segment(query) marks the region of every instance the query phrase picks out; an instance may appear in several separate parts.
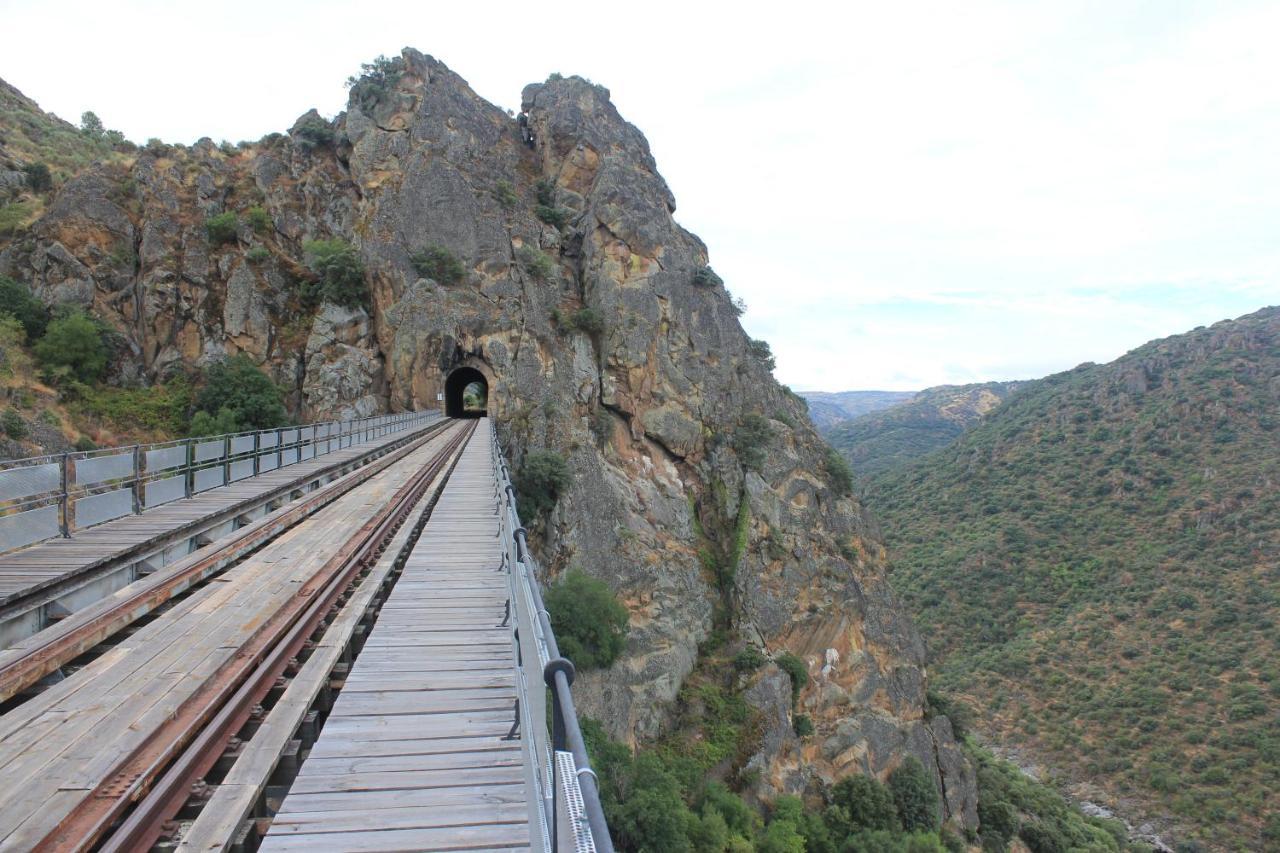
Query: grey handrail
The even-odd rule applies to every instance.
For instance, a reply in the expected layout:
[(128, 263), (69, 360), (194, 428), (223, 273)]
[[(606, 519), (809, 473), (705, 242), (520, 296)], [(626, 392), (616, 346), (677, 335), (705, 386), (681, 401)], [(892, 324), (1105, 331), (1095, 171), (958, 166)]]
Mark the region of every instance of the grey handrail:
[(441, 417), (435, 410), (382, 415), (347, 421), (327, 421), (286, 427), (0, 461), (0, 554), (57, 536), (70, 537), (78, 530), (131, 514), (140, 514), (160, 505), (398, 432), (412, 429)]
[[(552, 717), (550, 754), (545, 756), (548, 766), (536, 768), (535, 786), (550, 775), (550, 795), (546, 810), (551, 849), (560, 850), (563, 841), (578, 851), (614, 852), (600, 798), (598, 782), (589, 760), (570, 689), (576, 673), (572, 662), (561, 656), (541, 594), (536, 561), (528, 546), (527, 533), (520, 523), (508, 467), (491, 422), (490, 433), (502, 526), (512, 560), (508, 567), (513, 581), (517, 630), (533, 631), (536, 637), (517, 637), (520, 650), (537, 648), (541, 680), (552, 692)], [(545, 738), (545, 721), (537, 722), (544, 703), (539, 691), (524, 697), (526, 725), (534, 724), (534, 730), (528, 732), (529, 756), (541, 762), (544, 752), (538, 744)], [(520, 593), (527, 595), (535, 624), (527, 623)], [(584, 813), (586, 825), (561, 826), (564, 821), (573, 824), (576, 811)], [(571, 756), (571, 766), (566, 767), (561, 757)], [(546, 798), (546, 791), (539, 790), (537, 795)], [(522, 660), (522, 668), (527, 668), (529, 662)]]

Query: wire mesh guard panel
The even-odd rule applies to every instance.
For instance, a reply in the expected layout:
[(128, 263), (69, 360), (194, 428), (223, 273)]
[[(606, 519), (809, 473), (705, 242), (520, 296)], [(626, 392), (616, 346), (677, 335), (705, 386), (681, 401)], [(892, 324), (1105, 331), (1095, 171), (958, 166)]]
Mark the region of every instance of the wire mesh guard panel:
[(57, 462), (14, 468), (0, 472), (0, 501), (14, 500), (60, 490), (61, 486), (60, 466)]
[(594, 853), (596, 848), (585, 811), (585, 806), (578, 783), (574, 758), (571, 752), (556, 750), (555, 757), (559, 789), (557, 793), (556, 835), (557, 849), (572, 849), (578, 853)]
[(185, 476), (179, 475), (146, 483), (144, 491), (144, 507), (149, 508), (185, 497)]
[(276, 447), (278, 443), (278, 433), (272, 432), (266, 432), (259, 435), (259, 448), (263, 449)]
[(41, 540), (56, 536), (60, 533), (59, 520), (59, 509), (55, 504), (26, 512), (0, 517), (0, 551), (6, 551), (22, 547)]
[(195, 461), (200, 462), (223, 458), (225, 444), (222, 440), (198, 443), (195, 448)]
[(74, 478), (77, 485), (88, 485), (131, 476), (134, 472), (134, 455), (132, 451), (122, 453), (78, 459), (74, 461)]
[(278, 461), (276, 452), (261, 455), (259, 459), (259, 472), (265, 472), (275, 470), (278, 466)]
[(153, 449), (146, 451), (146, 458), (145, 467), (148, 472), (154, 472), (184, 465), (187, 459), (187, 445), (182, 445)]
[(230, 466), (230, 481), (236, 481), (253, 476), (254, 472), (254, 466), (252, 458), (233, 462)]
[(222, 466), (207, 468), (195, 472), (193, 487), (193, 492), (201, 492), (224, 485), (224, 470)]
[(74, 502), (75, 512), (74, 516), (76, 528), (80, 529), (114, 519), (131, 513), (133, 508), (131, 488), (123, 488), (81, 498)]
[(255, 435), (250, 435), (237, 436), (231, 439), (231, 452), (234, 454), (240, 454), (255, 450)]

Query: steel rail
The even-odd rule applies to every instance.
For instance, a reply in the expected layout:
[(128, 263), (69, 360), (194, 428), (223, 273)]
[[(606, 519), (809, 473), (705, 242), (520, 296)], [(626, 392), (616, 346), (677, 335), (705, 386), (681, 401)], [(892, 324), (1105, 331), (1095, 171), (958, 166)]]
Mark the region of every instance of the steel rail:
[[(296, 501), (281, 512), (272, 514), (208, 546), (208, 550), (184, 559), (142, 581), (139, 589), (122, 600), (106, 605), (95, 603), (72, 615), (56, 628), (35, 634), (28, 645), (0, 652), (0, 701), (7, 700), (198, 582), (219, 573), (349, 491), (365, 482), (433, 439), (450, 422), (441, 420), (428, 426), (427, 433), (378, 459)], [(21, 654), (8, 661), (3, 660), (15, 651)]]
[[(254, 706), (264, 697), (359, 572), (371, 565), (429, 486), (475, 430), (475, 424), (459, 429), (438, 455), (416, 472), (288, 601), (251, 634), (234, 654), (95, 786), (34, 849), (38, 851), (95, 849), (136, 851), (148, 849), (162, 832), (162, 824), (176, 813), (189, 797), (191, 784), (206, 774), (218, 759), (228, 739), (248, 720)], [(123, 823), (105, 840), (114, 822), (123, 817)], [(124, 817), (134, 801), (139, 804)]]

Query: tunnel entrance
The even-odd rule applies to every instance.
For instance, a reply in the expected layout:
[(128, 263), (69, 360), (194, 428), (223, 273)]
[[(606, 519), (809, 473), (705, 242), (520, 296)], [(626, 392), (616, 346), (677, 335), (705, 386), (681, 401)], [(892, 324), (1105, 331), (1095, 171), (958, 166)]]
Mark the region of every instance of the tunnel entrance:
[(486, 416), (487, 404), (488, 387), (486, 378), (479, 370), (469, 367), (458, 367), (447, 376), (445, 389), (446, 415), (455, 418), (476, 418)]

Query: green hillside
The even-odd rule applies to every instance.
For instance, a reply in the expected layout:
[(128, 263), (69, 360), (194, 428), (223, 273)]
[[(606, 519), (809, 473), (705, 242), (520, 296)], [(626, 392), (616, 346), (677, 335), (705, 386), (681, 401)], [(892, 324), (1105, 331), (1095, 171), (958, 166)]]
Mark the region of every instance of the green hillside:
[(856, 474), (864, 478), (903, 464), (944, 447), (996, 407), (1015, 389), (1026, 384), (1022, 382), (991, 382), (959, 386), (938, 386), (921, 391), (912, 399), (834, 426), (823, 431), (825, 438), (851, 463)]
[(1272, 308), (1146, 345), (1109, 365), (1085, 365), (1026, 387), (948, 447), (920, 461), (871, 479), (868, 501), (886, 530), (895, 585), (916, 613), (936, 661), (931, 673), (940, 688), (962, 695), (978, 709), (978, 731), (1001, 742), (1028, 746), (1050, 765), (1136, 803), (1151, 817), (1167, 816), (1190, 837), (1227, 849), (1280, 849), (1280, 461), (1280, 309)]

